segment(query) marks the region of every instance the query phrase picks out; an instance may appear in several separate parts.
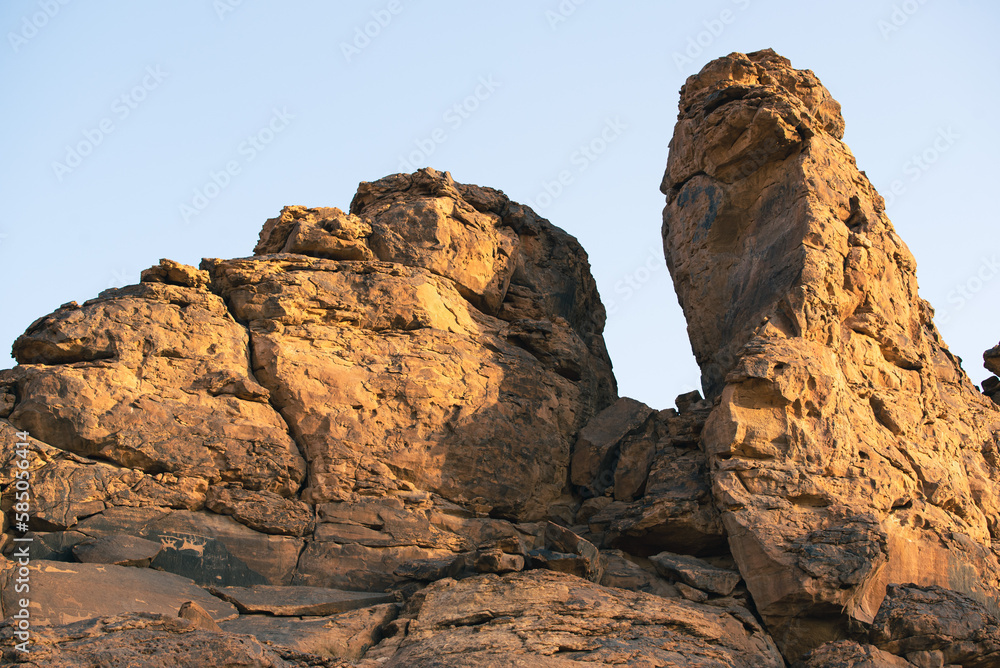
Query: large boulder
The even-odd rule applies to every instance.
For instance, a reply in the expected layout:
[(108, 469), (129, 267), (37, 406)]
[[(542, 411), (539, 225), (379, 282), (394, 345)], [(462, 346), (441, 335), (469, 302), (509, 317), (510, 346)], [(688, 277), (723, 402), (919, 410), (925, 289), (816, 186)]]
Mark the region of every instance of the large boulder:
[[(426, 170), (361, 185), (349, 215), (335, 209), (288, 208), (264, 227), (257, 252), (296, 250), (235, 260), (207, 260), (203, 264), (237, 320), (249, 329), (254, 375), (268, 391), (310, 464), (304, 499), (312, 503), (348, 501), (352, 495), (423, 489), (503, 518), (541, 519), (566, 492), (565, 473), (576, 434), (589, 418), (612, 401), (616, 390), (600, 332), (604, 315), (581, 247), (571, 238), (494, 190), (456, 184), (449, 175)], [(326, 236), (369, 248), (378, 260), (327, 259), (351, 255), (314, 250)], [(312, 246), (296, 242), (308, 226)]]
[(710, 411), (706, 403), (694, 393), (678, 397), (678, 409), (655, 411), (635, 400), (623, 398), (599, 414), (580, 432), (571, 467), (571, 480), (584, 500), (576, 520), (586, 525), (602, 546), (621, 549), (644, 557), (667, 550), (696, 555), (718, 555), (728, 553), (724, 528), (712, 497), (707, 458), (700, 446), (701, 431)]
[(975, 389), (933, 325), (931, 307), (918, 296), (914, 259), (887, 219), (884, 203), (841, 140), (844, 124), (838, 104), (810, 71), (797, 70), (770, 50), (714, 60), (684, 85), (662, 190), (668, 198), (662, 222), (665, 253), (702, 373), (706, 395), (717, 402), (703, 433), (702, 444), (709, 458), (715, 501), (720, 508), (732, 550), (757, 607), (787, 658), (793, 659), (822, 643), (848, 636), (852, 621), (871, 623), (890, 583), (932, 584), (962, 592), (996, 610), (1000, 570), (992, 542), (1000, 537), (1000, 475), (997, 446), (1000, 410)]
[[(175, 615), (185, 602), (196, 602), (216, 621), (235, 618), (238, 612), (234, 606), (213, 596), (181, 576), (147, 568), (137, 568), (105, 564), (79, 563), (75, 564), (38, 560), (31, 563), (26, 577), (11, 566), (0, 573), (3, 589), (0, 605), (4, 618), (20, 613), (22, 600), (28, 600), (31, 623), (37, 626), (68, 624), (83, 619), (137, 612)], [(18, 578), (29, 583), (29, 589), (20, 594), (15, 591), (15, 582)], [(22, 598), (22, 594), (29, 594), (30, 598)]]
[(780, 654), (750, 613), (744, 608), (712, 606), (600, 586), (569, 575), (544, 571), (502, 576), (486, 575), (460, 581), (442, 580), (425, 589), (419, 609), (409, 613), (403, 636), (385, 667), (475, 666), (485, 668), (519, 666), (571, 667), (581, 665), (613, 665), (728, 666), (734, 668), (761, 668), (785, 666)]
[(150, 475), (168, 474), (165, 485), (176, 490), (186, 489), (193, 478), (209, 484), (228, 483), (289, 496), (296, 493), (305, 474), (305, 464), (280, 415), (268, 402), (268, 391), (255, 380), (251, 371), (248, 332), (233, 318), (222, 299), (203, 285), (165, 284), (158, 275), (155, 281), (107, 291), (80, 306), (72, 303), (33, 323), (14, 343), (13, 354), (20, 365), (0, 374), (0, 382), (12, 388), (17, 400), (8, 418), (13, 425), (54, 448)]
[(186, 618), (160, 613), (141, 612), (102, 616), (56, 627), (41, 627), (33, 630), (28, 652), (19, 651), (16, 620), (0, 622), (0, 656), (5, 666), (20, 666), (24, 668), (89, 668), (97, 666), (142, 666), (146, 668), (175, 668), (191, 666), (252, 666), (256, 668), (346, 668), (355, 664), (343, 660), (323, 657), (288, 647), (269, 644), (250, 635), (218, 632), (201, 628)]
[[(142, 272), (140, 284), (109, 290), (81, 305), (71, 302), (35, 322), (13, 345), (18, 367), (0, 372), (0, 485), (4, 512), (12, 512), (14, 476), (24, 469), (31, 477), (31, 558), (150, 566), (215, 588), (310, 585), (380, 593), (389, 587), (409, 593), (436, 578), (539, 567), (570, 569), (599, 580), (600, 558), (592, 543), (547, 521), (570, 525), (579, 504), (567, 480), (572, 449), (580, 429), (618, 397), (602, 333), (605, 315), (585, 253), (575, 239), (496, 190), (456, 183), (449, 174), (427, 169), (361, 184), (348, 214), (336, 208), (288, 207), (264, 224), (254, 256), (231, 260), (207, 259), (197, 268), (166, 260)], [(15, 533), (5, 514), (0, 548), (9, 553)], [(553, 542), (554, 526), (571, 538)]]

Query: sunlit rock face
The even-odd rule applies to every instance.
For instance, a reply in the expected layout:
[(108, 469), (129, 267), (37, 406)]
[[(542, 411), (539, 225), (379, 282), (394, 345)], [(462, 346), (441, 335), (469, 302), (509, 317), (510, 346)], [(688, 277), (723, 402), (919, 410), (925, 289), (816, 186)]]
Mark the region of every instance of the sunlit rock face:
[(964, 592), (995, 610), (1000, 572), (992, 541), (1000, 537), (1000, 491), (996, 436), (1000, 411), (973, 386), (934, 328), (931, 306), (918, 297), (915, 260), (886, 217), (884, 203), (841, 140), (844, 128), (839, 105), (811, 72), (793, 69), (788, 61), (770, 50), (716, 59), (684, 84), (662, 189), (668, 200), (662, 217), (665, 254), (701, 369), (705, 392), (718, 402), (707, 422), (702, 443), (709, 457), (715, 502), (720, 509), (735, 559), (773, 636), (788, 658), (849, 633), (850, 620), (871, 622), (890, 583), (932, 584)]
[[(605, 315), (585, 253), (575, 239), (495, 189), (461, 184), (431, 168), (361, 184), (348, 210), (289, 206), (265, 223), (251, 257), (203, 260), (199, 268), (165, 260), (143, 272), (140, 284), (107, 291), (81, 305), (71, 302), (33, 323), (13, 345), (18, 367), (0, 372), (0, 617), (19, 612), (20, 549), (30, 551), (32, 650), (18, 653), (16, 619), (0, 622), (0, 664), (36, 666), (140, 665), (405, 668), (545, 666), (725, 666), (730, 668), (859, 666), (990, 668), (1000, 663), (997, 556), (1000, 410), (974, 388), (942, 343), (917, 292), (913, 259), (885, 217), (883, 204), (843, 144), (840, 108), (814, 76), (765, 51), (715, 60), (686, 82), (665, 178), (664, 245), (706, 389), (680, 395), (672, 409), (619, 397), (602, 335)], [(30, 478), (30, 513), (14, 501)], [(1000, 372), (1000, 352), (985, 355), (990, 370)]]

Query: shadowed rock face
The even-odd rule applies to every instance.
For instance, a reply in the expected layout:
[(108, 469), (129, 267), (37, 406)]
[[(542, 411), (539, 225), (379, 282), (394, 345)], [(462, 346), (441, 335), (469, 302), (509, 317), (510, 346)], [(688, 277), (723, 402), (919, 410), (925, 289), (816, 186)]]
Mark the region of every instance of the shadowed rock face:
[(701, 369), (705, 391), (718, 402), (706, 424), (702, 444), (709, 457), (714, 495), (728, 533), (730, 546), (757, 606), (786, 657), (792, 658), (826, 641), (846, 636), (849, 620), (872, 622), (890, 583), (932, 584), (964, 592), (996, 610), (1000, 570), (992, 542), (1000, 537), (1000, 483), (996, 436), (1000, 411), (974, 388), (932, 324), (932, 308), (918, 296), (914, 259), (885, 216), (884, 203), (841, 140), (844, 126), (839, 106), (811, 72), (797, 70), (771, 50), (716, 59), (685, 83), (662, 190), (668, 196), (662, 223), (665, 253)]

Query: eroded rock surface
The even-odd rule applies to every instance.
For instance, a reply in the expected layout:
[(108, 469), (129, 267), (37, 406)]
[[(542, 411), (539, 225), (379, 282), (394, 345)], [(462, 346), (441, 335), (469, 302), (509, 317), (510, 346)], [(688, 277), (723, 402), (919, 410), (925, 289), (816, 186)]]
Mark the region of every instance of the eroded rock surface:
[(484, 668), (516, 666), (639, 665), (766, 667), (782, 667), (784, 663), (773, 644), (746, 610), (705, 606), (682, 600), (605, 588), (568, 575), (542, 571), (498, 577), (489, 575), (460, 581), (442, 580), (423, 591), (423, 602), (406, 627), (406, 633), (385, 665), (390, 667), (475, 666)]
[(581, 433), (572, 462), (571, 477), (584, 501), (577, 515), (577, 523), (585, 524), (601, 547), (624, 549), (636, 555), (647, 556), (666, 550), (704, 556), (728, 553), (724, 528), (712, 497), (707, 458), (700, 446), (701, 433), (710, 411), (710, 406), (695, 394), (678, 396), (678, 409), (655, 411), (635, 400), (623, 398), (596, 416)]
[[(141, 284), (108, 291), (81, 305), (71, 302), (33, 324), (13, 345), (18, 367), (0, 373), (3, 510), (11, 514), (16, 471), (29, 473), (33, 492), (28, 533), (4, 516), (2, 548), (10, 555), (15, 536), (26, 538), (49, 624), (103, 616), (106, 621), (83, 632), (108, 635), (84, 647), (55, 632), (40, 642), (54, 663), (120, 652), (134, 635), (164, 649), (164, 656), (222, 623), (282, 649), (276, 659), (252, 645), (244, 648), (268, 666), (295, 652), (360, 659), (395, 616), (395, 607), (435, 580), (544, 569), (600, 582), (604, 563), (596, 545), (570, 528), (580, 503), (567, 480), (572, 450), (581, 429), (618, 397), (602, 335), (605, 316), (585, 254), (576, 240), (494, 189), (458, 184), (448, 176), (429, 169), (361, 185), (348, 213), (332, 208), (288, 207), (264, 225), (254, 256), (231, 260), (206, 259), (198, 269), (165, 259), (142, 273)], [(180, 610), (190, 629), (128, 612), (173, 614)], [(68, 594), (75, 580), (94, 588), (92, 597)], [(236, 608), (243, 614), (227, 622), (213, 612)], [(24, 459), (12, 446), (28, 431)], [(146, 588), (155, 601), (131, 594)]]
[(685, 83), (662, 190), (667, 196), (663, 228), (665, 252), (709, 398), (718, 401), (704, 429), (702, 443), (709, 459), (715, 501), (722, 513), (730, 545), (756, 605), (786, 657), (793, 659), (825, 642), (851, 636), (850, 622), (872, 622), (890, 583), (931, 584), (963, 592), (996, 610), (1000, 573), (993, 541), (1000, 538), (1000, 471), (996, 452), (1000, 411), (974, 388), (932, 323), (932, 308), (918, 296), (914, 259), (886, 217), (884, 203), (841, 140), (844, 124), (838, 104), (810, 71), (797, 70), (771, 50), (716, 59)]
[(305, 474), (305, 465), (283, 419), (268, 402), (268, 393), (251, 375), (247, 331), (234, 320), (222, 299), (203, 286), (196, 288), (160, 282), (147, 282), (106, 292), (76, 308), (64, 308), (35, 322), (14, 344), (13, 355), (20, 365), (1, 374), (3, 382), (12, 387), (18, 399), (8, 419), (37, 439), (60, 450), (161, 478), (163, 486), (180, 495), (199, 483), (235, 483), (247, 489), (272, 491), (286, 497), (296, 493)]
[[(1000, 409), (973, 387), (941, 340), (916, 289), (914, 260), (885, 217), (883, 203), (840, 140), (844, 128), (839, 106), (813, 75), (766, 51), (718, 59), (686, 82), (665, 178), (664, 247), (703, 375), (705, 395), (687, 393), (669, 410), (618, 397), (602, 335), (605, 315), (584, 252), (576, 240), (494, 189), (460, 184), (431, 168), (361, 184), (349, 209), (288, 207), (265, 223), (252, 257), (204, 260), (199, 269), (165, 259), (142, 273), (141, 283), (68, 304), (33, 324), (13, 347), (20, 366), (0, 373), (0, 552), (4, 615), (20, 607), (9, 588), (26, 550), (32, 562), (33, 652), (19, 652), (16, 620), (0, 623), (3, 665), (294, 666), (742, 666), (984, 668), (1000, 663), (997, 604), (1000, 569), (993, 543), (1000, 531)], [(25, 474), (33, 490), (27, 527), (12, 504)], [(985, 355), (987, 369), (1000, 372), (1000, 346)], [(1000, 378), (983, 383), (984, 393), (1000, 399)]]
[(351, 611), (328, 617), (308, 617), (296, 618), (259, 615), (243, 615), (236, 619), (225, 621), (221, 624), (222, 629), (229, 633), (252, 636), (264, 643), (293, 649), (307, 654), (336, 659), (359, 660), (366, 651), (381, 640), (383, 628), (396, 617), (397, 607), (393, 604), (385, 604)]
[(14, 626), (8, 621), (0, 625), (0, 651), (5, 665), (14, 665), (26, 668), (93, 668), (99, 666), (141, 666), (145, 668), (185, 668), (195, 666), (245, 666), (259, 668), (348, 668), (352, 663), (337, 659), (330, 659), (280, 646), (268, 647), (252, 636), (213, 632), (198, 628), (188, 620), (169, 615), (150, 613), (130, 613), (84, 620), (60, 627), (46, 627), (36, 632), (30, 652), (26, 653), (15, 650)]
[[(600, 335), (604, 317), (592, 280), (581, 280), (587, 260), (576, 242), (498, 192), (454, 183), (450, 177), (429, 170), (362, 185), (348, 215), (338, 210), (291, 207), (265, 226), (257, 251), (294, 250), (300, 254), (267, 254), (239, 260), (205, 262), (214, 286), (250, 333), (254, 374), (267, 389), (309, 462), (309, 479), (303, 498), (311, 503), (342, 502), (356, 495), (420, 489), (511, 519), (541, 519), (565, 491), (565, 473), (576, 434), (591, 416), (614, 399), (614, 382)], [(345, 240), (370, 248), (377, 260), (352, 262), (343, 252), (317, 251), (296, 241), (307, 227), (311, 236)]]
[[(237, 617), (237, 611), (234, 606), (209, 594), (181, 576), (151, 569), (98, 564), (57, 562), (38, 560), (30, 565), (28, 578), (31, 588), (29, 594), (31, 620), (34, 625), (58, 626), (97, 616), (143, 612), (174, 615), (186, 601), (196, 602), (218, 621)], [(20, 610), (18, 602), (21, 597), (15, 590), (16, 574), (12, 568), (2, 574), (3, 595), (0, 600), (5, 618)]]

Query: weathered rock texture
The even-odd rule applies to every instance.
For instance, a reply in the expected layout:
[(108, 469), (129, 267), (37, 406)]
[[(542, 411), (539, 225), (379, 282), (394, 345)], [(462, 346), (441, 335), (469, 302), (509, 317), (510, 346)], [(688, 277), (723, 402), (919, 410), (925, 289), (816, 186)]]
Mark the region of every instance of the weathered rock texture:
[(202, 270), (165, 260), (142, 274), (142, 284), (107, 291), (80, 306), (72, 302), (33, 324), (13, 345), (19, 366), (1, 373), (5, 485), (13, 482), (15, 429), (30, 431), (29, 461), (34, 495), (31, 529), (41, 533), (35, 556), (94, 554), (95, 540), (124, 548), (126, 535), (161, 544), (162, 549), (136, 558), (212, 586), (314, 584), (378, 589), (412, 580), (395, 572), (405, 563), (471, 553), (500, 538), (539, 534), (533, 527), (522, 532), (506, 521), (571, 520), (576, 507), (567, 480), (571, 449), (582, 426), (617, 397), (602, 333), (604, 314), (586, 257), (576, 240), (493, 189), (456, 184), (449, 175), (427, 170), (362, 184), (349, 212), (291, 206), (265, 224), (253, 258), (204, 261)]
[(885, 599), (865, 638), (862, 634), (857, 641), (839, 641), (828, 643), (815, 650), (800, 664), (803, 668), (838, 666), (881, 666), (892, 667), (961, 666), (965, 668), (984, 668), (1000, 665), (1000, 627), (996, 618), (975, 601), (963, 595), (936, 586), (890, 585)]
[[(30, 566), (28, 576), (20, 578), (29, 582), (28, 598), (31, 602), (32, 622), (37, 625), (62, 625), (97, 616), (133, 612), (175, 614), (185, 602), (198, 603), (215, 621), (237, 617), (237, 610), (233, 605), (214, 597), (188, 580), (175, 574), (152, 569), (82, 563), (72, 564), (36, 559)], [(21, 598), (15, 588), (16, 572), (9, 568), (0, 582), (3, 588), (2, 607), (5, 617), (21, 608), (16, 602)]]
[(717, 59), (685, 83), (662, 190), (667, 196), (663, 228), (665, 254), (688, 325), (707, 396), (717, 402), (703, 431), (702, 446), (708, 455), (714, 495), (734, 555), (756, 605), (786, 657), (794, 658), (824, 642), (852, 636), (852, 624), (873, 622), (890, 583), (934, 585), (962, 592), (996, 611), (1000, 572), (994, 542), (1000, 538), (1000, 474), (997, 445), (1000, 411), (973, 386), (933, 325), (931, 306), (918, 297), (914, 259), (885, 216), (884, 203), (841, 140), (844, 124), (838, 104), (810, 71), (795, 70), (772, 50)]
[[(143, 272), (141, 284), (108, 291), (82, 305), (71, 303), (33, 324), (13, 347), (20, 366), (0, 373), (3, 509), (11, 512), (16, 471), (28, 471), (33, 491), (28, 533), (4, 520), (4, 551), (30, 545), (35, 652), (18, 653), (15, 621), (0, 629), (5, 661), (30, 665), (340, 665), (342, 659), (370, 666), (560, 665), (682, 661), (680, 665), (779, 666), (777, 650), (752, 613), (726, 551), (721, 521), (710, 500), (707, 462), (697, 443), (708, 407), (689, 397), (677, 410), (657, 412), (635, 401), (619, 402), (602, 336), (604, 313), (583, 251), (574, 239), (495, 190), (457, 184), (446, 174), (425, 170), (361, 185), (350, 211), (288, 207), (266, 223), (252, 258), (203, 261), (201, 270), (166, 260)], [(668, 550), (720, 559), (722, 566), (696, 561), (660, 570), (644, 557)], [(0, 571), (9, 591), (18, 576), (16, 561), (1, 561)], [(20, 610), (19, 598), (5, 590), (4, 617)], [(24, 464), (13, 444), (25, 440)]]
[(585, 499), (576, 520), (586, 525), (605, 547), (620, 548), (643, 557), (667, 550), (699, 555), (716, 555), (728, 552), (722, 522), (713, 502), (707, 460), (699, 445), (701, 432), (709, 412), (708, 404), (693, 397), (682, 395), (677, 401), (680, 411), (669, 409), (657, 412), (635, 400), (623, 398), (596, 416), (580, 433), (571, 467), (571, 480)]
[(530, 573), (483, 577), (460, 581), (442, 580), (427, 588), (420, 609), (407, 620), (407, 635), (386, 665), (391, 667), (474, 666), (482, 668), (521, 666), (569, 667), (583, 665), (780, 667), (785, 663), (753, 617), (740, 608), (713, 607), (601, 587), (566, 575), (538, 571)]
[(252, 636), (212, 632), (200, 629), (189, 620), (153, 613), (131, 613), (119, 615), (98, 617), (59, 627), (44, 627), (36, 631), (30, 653), (13, 650), (15, 626), (8, 621), (0, 625), (0, 654), (5, 666), (17, 665), (26, 668), (53, 668), (142, 667), (184, 668), (198, 666), (221, 666), (264, 668), (344, 668), (353, 665), (345, 661), (329, 659), (283, 646), (269, 647)]
[[(265, 223), (253, 256), (186, 266), (166, 259), (142, 273), (141, 284), (108, 291), (81, 305), (71, 302), (33, 324), (13, 345), (19, 366), (0, 373), (0, 584), (0, 649), (4, 665), (59, 667), (127, 666), (403, 667), (620, 666), (988, 668), (1000, 662), (996, 595), (1000, 572), (993, 544), (1000, 531), (999, 408), (975, 390), (941, 341), (916, 290), (913, 260), (888, 223), (880, 199), (841, 142), (840, 108), (814, 77), (769, 51), (720, 59), (687, 81), (665, 180), (665, 250), (703, 371), (706, 398), (691, 392), (663, 411), (618, 396), (603, 338), (604, 313), (584, 252), (573, 238), (494, 189), (464, 185), (430, 169), (362, 184), (349, 209), (289, 207)], [(31, 653), (20, 651), (23, 600), (13, 586), (30, 579)], [(29, 477), (29, 513), (14, 503)], [(998, 372), (1000, 353), (989, 351), (986, 364)]]
[(604, 315), (582, 250), (574, 240), (494, 190), (457, 185), (448, 176), (426, 171), (362, 185), (348, 215), (337, 209), (288, 208), (265, 225), (256, 252), (291, 251), (299, 254), (264, 254), (248, 259), (205, 262), (215, 288), (250, 332), (251, 366), (310, 463), (303, 499), (311, 503), (343, 502), (353, 495), (426, 490), (502, 518), (537, 520), (565, 493), (565, 473), (576, 434), (589, 418), (615, 398), (614, 382), (600, 332)]

